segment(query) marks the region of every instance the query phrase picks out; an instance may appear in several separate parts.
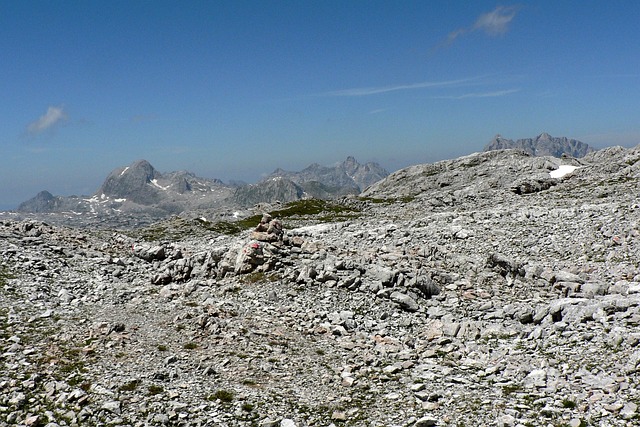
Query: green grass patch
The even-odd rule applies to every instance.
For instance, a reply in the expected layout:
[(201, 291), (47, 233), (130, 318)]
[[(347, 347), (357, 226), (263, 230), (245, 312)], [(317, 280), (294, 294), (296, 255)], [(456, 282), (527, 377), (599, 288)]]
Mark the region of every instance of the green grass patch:
[(150, 385), (147, 389), (149, 394), (152, 395), (156, 395), (164, 392), (164, 388), (162, 386), (154, 385)]
[(359, 197), (358, 199), (365, 202), (373, 204), (379, 204), (390, 205), (400, 203), (407, 203), (411, 202), (415, 200), (415, 196), (408, 195), (404, 196), (395, 198), (383, 198), (363, 197)]
[(232, 402), (235, 396), (233, 391), (226, 390), (222, 389), (218, 390), (213, 394), (208, 397), (208, 401), (213, 401), (220, 400), (221, 402), (228, 403)]
[(270, 282), (275, 282), (281, 279), (280, 275), (276, 273), (267, 274), (267, 273), (260, 271), (255, 271), (245, 275), (241, 277), (241, 282), (246, 283)]
[(16, 278), (15, 274), (6, 266), (4, 265), (0, 265), (0, 286), (5, 286), (8, 282), (8, 280)]
[(514, 385), (506, 385), (502, 387), (503, 394), (505, 395), (509, 395), (522, 390), (522, 387), (519, 385)]
[(126, 391), (128, 392), (136, 390), (138, 386), (139, 386), (141, 381), (136, 379), (128, 382), (122, 385), (117, 389), (121, 391)]
[[(128, 236), (150, 242), (179, 240), (185, 237), (204, 236), (212, 232), (227, 235), (236, 235), (244, 231), (250, 230), (256, 227), (262, 218), (262, 213), (233, 221), (222, 221), (212, 222), (198, 218), (189, 220), (184, 218), (176, 217), (152, 225), (139, 230), (129, 232)], [(293, 221), (308, 220), (318, 222), (327, 222), (342, 221), (359, 217), (360, 213), (359, 209), (351, 207), (332, 201), (313, 198), (286, 203), (282, 208), (268, 212), (273, 218), (282, 220), (285, 228), (291, 228), (291, 224), (287, 224), (287, 221)]]

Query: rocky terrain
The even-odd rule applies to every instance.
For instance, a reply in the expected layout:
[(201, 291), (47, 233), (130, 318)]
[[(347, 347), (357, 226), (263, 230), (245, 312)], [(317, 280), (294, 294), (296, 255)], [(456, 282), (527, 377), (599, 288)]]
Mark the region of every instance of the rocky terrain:
[(632, 426), (640, 424), (640, 245), (640, 207), (637, 197), (640, 174), (640, 150), (612, 147), (579, 158), (533, 157), (520, 150), (491, 151), (397, 171), (359, 195), (333, 201), (303, 200), (287, 204), (263, 205), (238, 218), (175, 217), (140, 229), (69, 228), (7, 215), (0, 218), (0, 424), (28, 426), (461, 426)]

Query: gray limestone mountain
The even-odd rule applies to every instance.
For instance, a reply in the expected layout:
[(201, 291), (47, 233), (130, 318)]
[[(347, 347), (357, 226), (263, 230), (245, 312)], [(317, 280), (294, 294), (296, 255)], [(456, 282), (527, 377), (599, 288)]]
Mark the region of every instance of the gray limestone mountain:
[(271, 174), (267, 179), (278, 177), (289, 179), (302, 187), (306, 187), (313, 183), (322, 188), (326, 191), (335, 194), (357, 194), (372, 184), (388, 176), (390, 174), (377, 163), (371, 162), (364, 164), (358, 163), (354, 157), (349, 156), (345, 161), (334, 166), (328, 167), (315, 163), (311, 165), (299, 172), (290, 172), (278, 169)]
[(363, 165), (357, 162), (354, 157), (349, 156), (345, 161), (334, 166), (327, 167), (315, 163), (298, 172), (290, 172), (279, 168), (260, 182), (256, 184), (238, 188), (233, 197), (234, 201), (243, 206), (250, 206), (258, 203), (279, 201), (286, 202), (307, 198), (330, 199), (341, 196), (358, 194), (367, 187), (389, 175), (387, 171), (376, 163), (370, 162)]
[(139, 160), (126, 167), (118, 168), (111, 172), (93, 196), (77, 197), (54, 196), (47, 192), (41, 192), (36, 197), (21, 204), (18, 208), (18, 212), (59, 213), (88, 213), (100, 216), (107, 216), (117, 214), (146, 214), (157, 219), (189, 209), (218, 206), (231, 196), (235, 187), (226, 185), (219, 180), (201, 178), (187, 172), (159, 173), (147, 160)]
[(57, 210), (61, 202), (62, 198), (54, 196), (48, 191), (40, 191), (36, 196), (21, 204), (18, 208), (19, 211), (28, 212), (38, 213), (45, 212), (51, 212)]
[(98, 199), (122, 200), (126, 207), (137, 206), (144, 210), (145, 206), (169, 213), (176, 214), (188, 209), (192, 209), (215, 206), (232, 194), (233, 188), (216, 179), (200, 178), (191, 173), (182, 171), (163, 174), (159, 172), (146, 160), (139, 160), (127, 167), (114, 170), (106, 179), (95, 195)]
[(250, 206), (260, 203), (269, 203), (277, 201), (287, 202), (304, 198), (305, 192), (303, 188), (288, 178), (274, 177), (265, 179), (255, 184), (239, 187), (235, 191), (233, 195), (233, 201), (241, 206)]
[(547, 133), (543, 133), (534, 138), (519, 139), (515, 141), (504, 138), (500, 135), (496, 135), (493, 140), (485, 146), (484, 151), (488, 151), (506, 149), (521, 149), (530, 154), (536, 156), (548, 156), (561, 157), (565, 155), (578, 158), (582, 157), (595, 150), (587, 144), (577, 140), (564, 137), (553, 137)]
[(55, 196), (46, 190), (40, 192), (34, 197), (24, 202), (19, 205), (17, 211), (25, 213), (41, 213), (62, 212), (66, 212), (70, 211), (80, 213), (85, 213), (90, 212), (90, 208), (86, 200), (86, 199), (74, 195), (70, 196)]
[(139, 160), (126, 167), (117, 168), (111, 172), (93, 196), (78, 197), (55, 196), (45, 190), (18, 207), (18, 213), (65, 213), (72, 215), (79, 213), (87, 213), (103, 218), (109, 217), (115, 220), (132, 215), (139, 217), (143, 215), (158, 219), (188, 211), (234, 209), (250, 207), (258, 203), (287, 202), (311, 197), (328, 199), (349, 194), (358, 194), (361, 189), (389, 174), (376, 163), (359, 164), (352, 156), (335, 167), (325, 167), (314, 164), (299, 172), (286, 172), (280, 169), (255, 185), (226, 184), (219, 180), (202, 178), (186, 171), (160, 173), (147, 160)]

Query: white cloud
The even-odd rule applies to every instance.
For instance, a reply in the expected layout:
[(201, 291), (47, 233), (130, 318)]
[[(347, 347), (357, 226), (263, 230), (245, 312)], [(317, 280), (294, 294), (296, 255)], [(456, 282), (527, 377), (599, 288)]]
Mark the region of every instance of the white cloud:
[(483, 14), (479, 17), (473, 27), (473, 30), (479, 30), (484, 32), (489, 35), (493, 36), (501, 34), (506, 32), (510, 23), (516, 15), (517, 9), (515, 6), (506, 7), (502, 6), (499, 6), (491, 12)]
[(36, 120), (31, 123), (27, 126), (27, 133), (31, 135), (36, 135), (54, 127), (58, 124), (68, 119), (68, 117), (62, 106), (57, 107), (51, 106), (47, 108), (47, 112)]
[(465, 84), (480, 78), (478, 77), (446, 81), (425, 82), (403, 85), (387, 86), (377, 87), (355, 88), (328, 92), (323, 95), (325, 96), (365, 96), (396, 91), (429, 88), (435, 88)]
[(471, 98), (477, 98), (498, 97), (505, 96), (510, 94), (515, 93), (520, 91), (520, 89), (507, 89), (509, 90), (493, 91), (494, 92), (471, 93), (455, 96), (439, 96), (433, 98), (440, 99), (455, 99), (455, 100)]
[(514, 6), (504, 7), (506, 6), (498, 6), (493, 11), (480, 15), (473, 26), (461, 28), (451, 32), (447, 37), (447, 39), (434, 48), (437, 49), (451, 45), (454, 41), (465, 34), (477, 31), (481, 31), (490, 36), (496, 36), (504, 33), (508, 31), (509, 25), (517, 13), (518, 7)]

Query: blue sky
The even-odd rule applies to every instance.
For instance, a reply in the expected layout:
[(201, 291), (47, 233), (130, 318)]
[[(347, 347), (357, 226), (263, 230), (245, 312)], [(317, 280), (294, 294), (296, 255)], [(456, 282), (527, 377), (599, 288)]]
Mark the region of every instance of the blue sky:
[(44, 188), (56, 195), (93, 194), (111, 170), (144, 158), (162, 172), (187, 170), (204, 177), (255, 182), (278, 167), (297, 171), (314, 162), (329, 165), (353, 155), (362, 163), (374, 160), (390, 171), (412, 164), (431, 162), (479, 151), (498, 133), (512, 139), (533, 137), (543, 132), (579, 139), (598, 148), (610, 145), (635, 146), (640, 140), (640, 1), (544, 1), (509, 3), (478, 1), (182, 1), (0, 1), (0, 209), (12, 209)]

